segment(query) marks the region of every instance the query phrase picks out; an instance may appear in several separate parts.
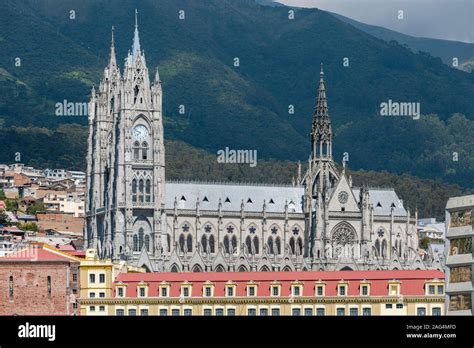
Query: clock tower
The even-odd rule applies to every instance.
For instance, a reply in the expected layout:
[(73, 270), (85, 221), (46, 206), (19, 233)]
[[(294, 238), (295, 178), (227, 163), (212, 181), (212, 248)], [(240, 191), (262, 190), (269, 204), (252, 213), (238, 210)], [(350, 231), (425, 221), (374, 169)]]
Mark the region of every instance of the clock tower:
[(160, 78), (157, 69), (153, 82), (150, 82), (145, 56), (140, 46), (137, 16), (135, 12), (135, 27), (132, 48), (125, 59), (123, 77), (116, 63), (113, 30), (109, 64), (106, 68), (97, 94), (93, 88), (89, 109), (89, 125), (90, 135), (87, 162), (87, 177), (88, 195), (86, 205), (86, 246), (97, 248), (100, 257), (110, 257), (117, 259), (136, 260), (145, 251), (150, 258), (157, 257), (161, 251), (162, 240), (166, 227), (164, 207), (165, 157), (163, 137), (162, 108), (162, 91)]

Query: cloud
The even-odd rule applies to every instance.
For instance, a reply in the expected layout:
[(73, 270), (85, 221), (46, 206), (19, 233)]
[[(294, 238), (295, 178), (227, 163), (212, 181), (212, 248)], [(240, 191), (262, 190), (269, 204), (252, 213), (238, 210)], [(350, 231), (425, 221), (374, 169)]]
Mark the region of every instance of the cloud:
[[(474, 0), (349, 0), (278, 0), (276, 1), (289, 6), (317, 8), (337, 13), (364, 23), (381, 26), (409, 35), (467, 42), (474, 42)], [(399, 10), (403, 11), (403, 19), (398, 19)]]

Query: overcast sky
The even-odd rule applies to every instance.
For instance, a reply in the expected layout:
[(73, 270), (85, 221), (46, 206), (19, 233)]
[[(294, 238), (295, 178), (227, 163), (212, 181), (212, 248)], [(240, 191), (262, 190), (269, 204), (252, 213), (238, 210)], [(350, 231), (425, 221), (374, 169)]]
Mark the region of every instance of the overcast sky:
[[(275, 0), (288, 6), (307, 7), (315, 7), (337, 13), (364, 23), (381, 26), (403, 33), (414, 36), (436, 38), (474, 43), (474, 0)], [(403, 21), (397, 18), (399, 9), (404, 11), (404, 17)]]

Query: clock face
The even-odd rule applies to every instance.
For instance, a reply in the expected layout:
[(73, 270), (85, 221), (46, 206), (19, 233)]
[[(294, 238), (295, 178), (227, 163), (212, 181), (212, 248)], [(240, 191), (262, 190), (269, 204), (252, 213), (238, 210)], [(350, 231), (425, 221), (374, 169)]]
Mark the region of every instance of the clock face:
[(348, 200), (348, 193), (345, 191), (341, 191), (338, 195), (338, 199), (341, 204), (343, 204), (347, 202)]
[(148, 129), (143, 125), (138, 125), (133, 128), (133, 135), (136, 140), (143, 140), (147, 138), (148, 136)]

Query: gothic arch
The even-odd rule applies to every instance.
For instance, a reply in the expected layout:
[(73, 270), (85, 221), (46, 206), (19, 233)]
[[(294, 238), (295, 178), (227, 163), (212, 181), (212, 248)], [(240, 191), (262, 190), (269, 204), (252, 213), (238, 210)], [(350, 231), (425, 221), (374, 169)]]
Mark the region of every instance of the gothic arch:
[(179, 268), (177, 264), (173, 264), (170, 269), (170, 272), (177, 272), (175, 273), (179, 272)]
[(289, 267), (291, 266), (285, 266), (282, 271), (285, 272), (290, 272), (293, 270)]
[(197, 264), (193, 266), (192, 271), (193, 272), (203, 272), (203, 271), (202, 267), (198, 264)]
[(223, 265), (219, 264), (215, 269), (215, 272), (225, 272), (225, 269)]
[(241, 265), (240, 267), (239, 265), (238, 272), (248, 272), (247, 268), (243, 265)]
[(148, 246), (148, 250), (146, 251), (151, 251), (153, 248), (153, 242), (151, 236), (152, 231), (151, 224), (145, 216), (141, 215), (135, 219), (133, 225), (133, 250), (136, 252), (141, 252), (142, 248)]
[(263, 265), (260, 269), (259, 271), (262, 272), (268, 272), (270, 271), (268, 267), (265, 265)]

